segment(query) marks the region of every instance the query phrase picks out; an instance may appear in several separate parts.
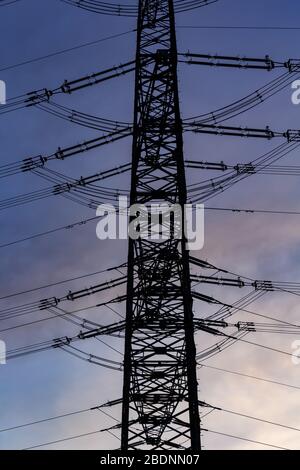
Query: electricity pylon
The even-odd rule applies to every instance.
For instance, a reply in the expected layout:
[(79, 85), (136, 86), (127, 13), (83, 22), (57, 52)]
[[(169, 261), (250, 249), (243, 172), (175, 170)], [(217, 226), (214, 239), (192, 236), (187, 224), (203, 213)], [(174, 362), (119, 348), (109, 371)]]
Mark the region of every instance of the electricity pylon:
[[(187, 242), (183, 234), (181, 241), (172, 237), (167, 240), (146, 240), (141, 238), (129, 240), (127, 301), (122, 424), (122, 450), (142, 449), (153, 450), (187, 449), (200, 451), (200, 428), (192, 302)], [(167, 203), (180, 205), (183, 210), (187, 198), (177, 72), (177, 46), (173, 0), (140, 0), (137, 29), (136, 81), (131, 194), (131, 205), (143, 205)]]

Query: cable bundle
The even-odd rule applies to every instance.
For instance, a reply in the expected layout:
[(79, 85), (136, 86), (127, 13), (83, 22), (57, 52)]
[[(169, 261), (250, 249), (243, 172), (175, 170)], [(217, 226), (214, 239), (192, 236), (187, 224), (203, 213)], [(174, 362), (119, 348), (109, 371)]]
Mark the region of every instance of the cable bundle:
[[(98, 0), (60, 0), (63, 2), (80, 8), (91, 12), (98, 13), (106, 15), (114, 16), (133, 17), (137, 17), (138, 13), (138, 4), (123, 4), (109, 3)], [(176, 13), (184, 12), (199, 8), (216, 2), (219, 0), (174, 0), (174, 6)]]

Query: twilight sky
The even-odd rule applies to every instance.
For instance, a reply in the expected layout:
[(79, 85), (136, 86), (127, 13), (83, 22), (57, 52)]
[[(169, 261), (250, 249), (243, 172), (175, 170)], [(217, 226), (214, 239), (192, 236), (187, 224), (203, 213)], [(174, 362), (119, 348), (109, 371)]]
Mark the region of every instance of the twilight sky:
[[(30, 64), (8, 69), (12, 65), (57, 51), (135, 29), (134, 19), (108, 17), (90, 13), (55, 0), (23, 0), (6, 7), (0, 7), (1, 22), (0, 37), (1, 50), (0, 79), (6, 81), (8, 98), (41, 88), (56, 88), (65, 80), (80, 77), (133, 59), (135, 52), (135, 33)], [(0, 367), (0, 429), (95, 406), (121, 396), (122, 373), (84, 362), (62, 351), (57, 350), (20, 358)], [(4, 299), (13, 294), (118, 266), (126, 260), (127, 244), (119, 241), (101, 242), (96, 238), (95, 223), (0, 249), (0, 310), (68, 293), (118, 276), (111, 272)], [(299, 26), (300, 6), (296, 0), (221, 0), (215, 4), (177, 17), (179, 51), (262, 57), (268, 54), (276, 61), (299, 57), (300, 30), (187, 29), (181, 26)], [(300, 216), (260, 214), (254, 215), (206, 211), (205, 249), (195, 255), (218, 266), (251, 278), (300, 282)], [(299, 390), (203, 368), (198, 370), (200, 399), (218, 407), (300, 429)], [(98, 136), (96, 131), (77, 126), (33, 108), (0, 115), (1, 166), (30, 156), (51, 154), (59, 147), (70, 146)], [(256, 90), (283, 72), (226, 70), (181, 64), (179, 72), (182, 116), (186, 118), (220, 108)], [(0, 245), (75, 222), (96, 215), (94, 211), (59, 197), (54, 197), (0, 212), (1, 233)], [(299, 211), (300, 190), (296, 176), (276, 176), (254, 175), (208, 202), (210, 207), (219, 207)], [(292, 364), (291, 357), (243, 343), (238, 343), (205, 363), (210, 366), (227, 369), (300, 387), (300, 367)], [(131, 122), (133, 113), (133, 75), (128, 75), (68, 96), (56, 98), (56, 102), (100, 117)], [(116, 424), (112, 419), (97, 411), (0, 434), (0, 449), (21, 449), (78, 434), (91, 432)], [(278, 145), (279, 141), (261, 141), (228, 137), (194, 136), (186, 135), (185, 140), (185, 156), (189, 159), (231, 163), (246, 163)], [(300, 449), (297, 432), (216, 411), (203, 419), (203, 428), (292, 449)], [(0, 313), (0, 336), (10, 349), (78, 333), (79, 327), (60, 318), (6, 331), (2, 330), (51, 316), (45, 312), (3, 320)], [(291, 104), (291, 88), (287, 88), (267, 102), (231, 120), (231, 125), (270, 128), (279, 131), (300, 128), (300, 108)], [(131, 161), (131, 140), (127, 139), (65, 161), (53, 163), (50, 168), (73, 178), (91, 175)], [(249, 307), (253, 311), (293, 323), (299, 323), (298, 297), (283, 293), (270, 293)], [(1, 199), (51, 186), (38, 176), (26, 174), (1, 180)], [(119, 441), (109, 434), (97, 434), (90, 437), (57, 444), (48, 448), (69, 449), (117, 449)], [(203, 432), (204, 449), (244, 449), (265, 447), (210, 433)], [(300, 337), (256, 333), (248, 336), (249, 340), (291, 353), (291, 343)], [(116, 361), (123, 357), (104, 344), (94, 340), (77, 346), (83, 350)], [(217, 287), (202, 290), (231, 304), (249, 292), (232, 288)], [(107, 308), (102, 307), (78, 314), (101, 324), (118, 321), (119, 316)], [(106, 294), (63, 307), (70, 311), (112, 298)], [(108, 180), (104, 187), (129, 188), (129, 176)], [(199, 351), (216, 340), (203, 333), (196, 336)], [(211, 174), (187, 171), (188, 183), (207, 179)], [(201, 318), (214, 311), (205, 304), (195, 303), (195, 314)], [(241, 311), (233, 317), (234, 321), (265, 321)], [(299, 150), (282, 159), (281, 164), (298, 165)], [(108, 345), (123, 352), (122, 340), (105, 338)], [(120, 419), (120, 406), (108, 410), (116, 419)], [(122, 304), (113, 307), (122, 315), (125, 309)]]

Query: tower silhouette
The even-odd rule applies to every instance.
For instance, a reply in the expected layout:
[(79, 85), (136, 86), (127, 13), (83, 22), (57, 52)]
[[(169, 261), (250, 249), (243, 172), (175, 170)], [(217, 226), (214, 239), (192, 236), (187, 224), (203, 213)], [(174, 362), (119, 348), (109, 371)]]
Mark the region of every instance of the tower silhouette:
[[(141, 237), (129, 240), (126, 320), (122, 428), (122, 449), (152, 449), (163, 450), (181, 448), (200, 450), (200, 425), (197, 389), (196, 366), (191, 288), (190, 283), (189, 256), (183, 221), (181, 241), (172, 237), (166, 240), (152, 240)], [(137, 27), (136, 75), (132, 165), (131, 206), (167, 203), (181, 206), (183, 210), (187, 197), (183, 150), (182, 126), (179, 103), (177, 69), (177, 51), (175, 21), (173, 0), (140, 0)]]

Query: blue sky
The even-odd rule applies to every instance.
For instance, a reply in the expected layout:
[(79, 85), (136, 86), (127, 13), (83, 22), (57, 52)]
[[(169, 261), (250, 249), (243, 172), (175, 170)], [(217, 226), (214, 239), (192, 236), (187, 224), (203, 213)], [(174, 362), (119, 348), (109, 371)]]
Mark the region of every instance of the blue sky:
[[(121, 395), (121, 374), (83, 362), (60, 351), (52, 351), (15, 360), (0, 368), (0, 404), (1, 428), (99, 404)], [(253, 1), (221, 0), (214, 5), (177, 16), (179, 51), (263, 57), (267, 54), (280, 61), (299, 57), (300, 31), (185, 29), (184, 25), (255, 26), (296, 26), (300, 13), (300, 2), (276, 0)], [(204, 250), (196, 255), (229, 270), (257, 279), (293, 280), (300, 282), (299, 261), (300, 216), (252, 215), (208, 212), (206, 216), (206, 238)], [(112, 18), (86, 12), (55, 0), (22, 0), (14, 5), (0, 8), (1, 22), (0, 38), (1, 50), (0, 69), (62, 49), (134, 29), (134, 19)], [(127, 242), (98, 242), (94, 223), (83, 227), (1, 249), (0, 297), (108, 268), (126, 261)], [(67, 79), (72, 79), (133, 59), (135, 52), (135, 34), (130, 32), (127, 36), (23, 66), (0, 71), (0, 79), (6, 81), (8, 98), (41, 88), (54, 88)], [(200, 396), (214, 405), (299, 427), (298, 407), (299, 391), (201, 369), (199, 373)], [(97, 136), (96, 132), (55, 118), (37, 109), (24, 109), (0, 117), (1, 165), (35, 155), (52, 153), (58, 146), (65, 147)], [(179, 69), (182, 116), (189, 117), (216, 109), (244, 96), (276, 77), (280, 72), (205, 69), (182, 64)], [(1, 244), (93, 216), (94, 212), (64, 199), (53, 197), (42, 201), (0, 212)], [(282, 210), (298, 210), (300, 192), (297, 177), (254, 176), (209, 202), (211, 206)], [(59, 103), (105, 118), (131, 122), (133, 113), (133, 78), (132, 74), (60, 99)], [(290, 358), (243, 344), (238, 344), (208, 362), (212, 365), (299, 385), (299, 368), (292, 365)], [(83, 416), (0, 434), (0, 449), (19, 449), (112, 425), (113, 421), (100, 413), (88, 413)], [(185, 156), (190, 159), (234, 163), (251, 161), (278, 143), (197, 135), (185, 137)], [(291, 104), (291, 91), (288, 87), (270, 101), (230, 121), (232, 125), (255, 127), (270, 126), (274, 130), (300, 129), (300, 108)], [(215, 412), (204, 420), (205, 428), (297, 449), (300, 445), (296, 433)], [(50, 166), (71, 177), (86, 176), (131, 161), (131, 143), (129, 139)], [(77, 327), (61, 320), (54, 320), (0, 334), (9, 349), (79, 332)], [(284, 294), (270, 294), (252, 306), (255, 311), (296, 322), (299, 314), (297, 297)], [(62, 297), (69, 289), (74, 290), (110, 279), (114, 275), (107, 274), (0, 301), (2, 309), (53, 296)], [(36, 176), (28, 174), (1, 180), (1, 199), (50, 185)], [(119, 441), (105, 434), (56, 445), (56, 448), (87, 449), (116, 448)], [(247, 449), (253, 445), (205, 433), (202, 440), (206, 449)], [(295, 338), (256, 334), (251, 340), (289, 351)], [(81, 347), (85, 350), (117, 361), (122, 357), (95, 340)], [(105, 307), (90, 312), (92, 320), (102, 323), (115, 321), (119, 318)], [(244, 294), (220, 287), (207, 292), (231, 302)], [(109, 181), (108, 185), (129, 188), (129, 176)], [(298, 165), (299, 152), (294, 152), (284, 159), (284, 164)], [(18, 325), (23, 319), (0, 321), (1, 330)], [(200, 350), (210, 341), (202, 334), (196, 340)], [(207, 177), (200, 174), (188, 173), (188, 181), (193, 182)], [(196, 314), (205, 316), (207, 305), (195, 305)], [(236, 320), (254, 320), (246, 313), (235, 316)], [(122, 349), (121, 341), (108, 339), (111, 345)], [(110, 410), (116, 418), (120, 418), (120, 408)], [(37, 318), (32, 313), (25, 319), (32, 322)], [(117, 308), (122, 313), (123, 305)]]

